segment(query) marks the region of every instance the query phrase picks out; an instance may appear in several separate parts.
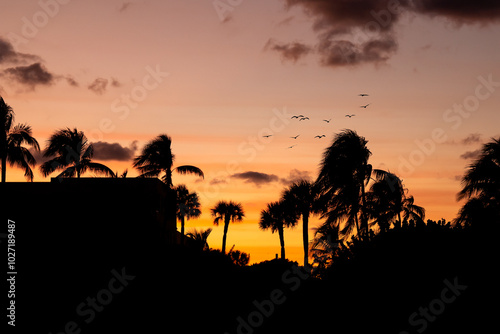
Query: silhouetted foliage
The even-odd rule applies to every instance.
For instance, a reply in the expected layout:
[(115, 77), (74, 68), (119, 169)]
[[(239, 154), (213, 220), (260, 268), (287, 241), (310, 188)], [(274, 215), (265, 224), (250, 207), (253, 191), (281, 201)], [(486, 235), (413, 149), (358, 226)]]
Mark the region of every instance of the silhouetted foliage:
[(500, 222), (500, 138), (499, 138), (483, 145), (480, 157), (469, 166), (467, 171), (462, 179), (462, 188), (457, 197), (458, 200), (466, 199), (467, 201), (461, 209), (457, 217), (454, 222), (459, 225), (466, 226), (475, 226), (479, 228), (486, 223), (492, 221)]
[(225, 254), (226, 242), (228, 229), (230, 222), (241, 222), (245, 214), (241, 203), (236, 203), (232, 201), (227, 202), (223, 201), (219, 201), (211, 210), (212, 217), (214, 217), (214, 223), (217, 227), (220, 222), (224, 221), (224, 228), (222, 246), (222, 253)]
[(172, 173), (174, 169), (181, 174), (194, 174), (204, 178), (204, 175), (201, 169), (197, 167), (189, 165), (183, 165), (172, 169), (175, 158), (171, 150), (172, 139), (166, 134), (161, 134), (146, 144), (142, 150), (141, 154), (134, 159), (134, 166), (141, 173), (140, 177), (159, 177), (160, 173), (164, 173), (161, 179), (167, 186), (172, 187)]
[(278, 232), (280, 242), (281, 254), (281, 259), (285, 259), (285, 249), (284, 232), (284, 228), (287, 227), (287, 228), (296, 226), (299, 218), (292, 208), (288, 207), (286, 202), (282, 198), (282, 200), (276, 202), (268, 203), (266, 209), (262, 210), (260, 216), (259, 227), (261, 230), (265, 230), (270, 229), (272, 233)]
[(286, 206), (292, 213), (291, 218), (298, 220), (302, 216), (303, 243), (304, 255), (304, 266), (307, 266), (309, 255), (308, 251), (309, 245), (309, 237), (308, 233), (309, 229), (309, 218), (311, 214), (319, 213), (318, 200), (318, 195), (317, 190), (314, 184), (305, 180), (295, 182), (283, 191), (282, 198)]
[(92, 159), (94, 152), (93, 145), (89, 143), (87, 138), (83, 132), (76, 129), (67, 128), (59, 130), (52, 134), (44, 151), (44, 157), (53, 158), (43, 163), (40, 167), (41, 172), (45, 177), (58, 170), (64, 170), (56, 177), (79, 177), (87, 171), (108, 175), (113, 177), (114, 173), (110, 168), (100, 163), (93, 162)]
[(6, 182), (6, 172), (7, 160), (12, 168), (15, 165), (23, 169), (24, 171), (24, 175), (28, 181), (33, 181), (34, 176), (32, 169), (36, 164), (36, 160), (28, 149), (22, 146), (24, 144), (30, 145), (35, 151), (39, 151), (40, 149), (38, 142), (32, 135), (32, 128), (27, 124), (18, 124), (13, 126), (14, 117), (15, 115), (12, 107), (5, 103), (4, 99), (0, 96), (0, 122), (1, 126), (0, 135), (0, 154), (2, 174), (1, 176), (2, 182)]
[(367, 140), (352, 130), (345, 130), (335, 136), (333, 143), (324, 152), (320, 171), (316, 183), (322, 200), (325, 204), (322, 218), (326, 219), (326, 224), (341, 225), (340, 232), (343, 236), (349, 237), (355, 228), (358, 235), (363, 233), (364, 237), (368, 237), (368, 218), (363, 208), (366, 201), (365, 188), (370, 180), (372, 167), (368, 162), (371, 152), (366, 146)]
[(181, 222), (181, 244), (184, 244), (184, 237), (185, 219), (198, 218), (201, 214), (199, 198), (196, 192), (190, 193), (185, 185), (179, 185), (175, 187), (177, 204), (176, 209), (176, 215), (177, 219)]

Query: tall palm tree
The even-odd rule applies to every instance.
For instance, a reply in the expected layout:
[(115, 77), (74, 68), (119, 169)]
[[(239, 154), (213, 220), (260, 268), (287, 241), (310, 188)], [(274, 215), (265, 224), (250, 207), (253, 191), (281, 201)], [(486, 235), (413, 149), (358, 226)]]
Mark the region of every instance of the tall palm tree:
[(138, 169), (141, 173), (140, 177), (158, 177), (162, 172), (164, 174), (161, 179), (167, 186), (172, 187), (172, 173), (174, 169), (181, 174), (194, 174), (204, 178), (204, 175), (200, 168), (190, 165), (183, 165), (172, 169), (175, 158), (171, 150), (171, 138), (165, 134), (161, 134), (146, 144), (142, 151), (142, 153), (134, 159), (134, 167)]
[(38, 142), (32, 135), (32, 130), (30, 126), (26, 124), (18, 124), (13, 127), (14, 113), (12, 107), (5, 103), (4, 99), (0, 96), (0, 120), (2, 129), (0, 131), (0, 148), (1, 170), (2, 170), (1, 179), (2, 183), (6, 182), (6, 173), (7, 161), (9, 162), (11, 167), (16, 165), (24, 170), (24, 175), (28, 181), (33, 181), (34, 176), (31, 168), (36, 166), (36, 160), (28, 149), (22, 146), (24, 144), (30, 145), (35, 151), (39, 151), (40, 149)]
[(293, 211), (286, 207), (286, 203), (283, 201), (278, 201), (276, 202), (268, 203), (266, 209), (262, 210), (259, 223), (259, 228), (263, 230), (271, 229), (272, 233), (278, 232), (280, 242), (281, 252), (281, 259), (285, 259), (285, 253), (284, 230), (285, 227), (293, 227), (297, 224), (298, 218)]
[(366, 146), (367, 140), (352, 130), (345, 130), (335, 136), (333, 143), (324, 152), (319, 175), (316, 182), (322, 201), (326, 203), (322, 218), (326, 218), (326, 224), (338, 225), (343, 224), (341, 231), (345, 238), (351, 234), (354, 228), (360, 237), (363, 232), (365, 237), (369, 238), (368, 227), (368, 217), (363, 209), (366, 201), (366, 194), (365, 189), (370, 179), (372, 167), (368, 162), (371, 152)]
[(283, 192), (282, 198), (286, 206), (292, 210), (296, 221), (302, 217), (304, 260), (304, 266), (308, 266), (309, 251), (308, 253), (309, 245), (309, 218), (311, 214), (314, 214), (319, 212), (317, 191), (314, 184), (306, 180), (302, 180), (292, 184), (290, 187)]
[(466, 225), (484, 224), (488, 220), (500, 221), (500, 138), (496, 139), (492, 138), (492, 141), (483, 145), (480, 157), (469, 166), (467, 171), (462, 179), (462, 189), (457, 196), (458, 200), (466, 199), (467, 201), (460, 211), (458, 216), (455, 220), (455, 224)]
[(383, 170), (376, 169), (372, 171), (375, 178), (375, 182), (371, 186), (369, 191), (366, 195), (366, 210), (369, 217), (373, 219), (372, 225), (378, 225), (381, 230), (387, 230), (396, 219), (402, 224), (402, 218), (405, 220), (412, 220), (418, 223), (423, 223), (425, 218), (425, 210), (424, 208), (414, 204), (414, 197), (407, 195), (408, 189), (404, 187), (401, 179), (394, 174)]
[(67, 128), (56, 131), (49, 139), (44, 152), (44, 157), (54, 157), (47, 161), (40, 166), (40, 170), (45, 177), (58, 170), (63, 170), (57, 177), (79, 177), (87, 171), (103, 174), (107, 176), (114, 176), (113, 170), (103, 164), (92, 161), (94, 150), (93, 146), (88, 140), (83, 132), (76, 129)]
[(245, 216), (243, 208), (241, 203), (236, 203), (232, 201), (227, 202), (223, 201), (219, 201), (211, 210), (212, 215), (214, 218), (214, 223), (217, 227), (222, 220), (224, 223), (224, 229), (222, 245), (222, 253), (225, 254), (226, 243), (227, 233), (230, 222), (241, 222)]
[(184, 245), (184, 235), (185, 219), (198, 218), (201, 214), (199, 198), (197, 192), (190, 193), (185, 185), (178, 185), (175, 189), (177, 202), (176, 215), (181, 223), (181, 244)]

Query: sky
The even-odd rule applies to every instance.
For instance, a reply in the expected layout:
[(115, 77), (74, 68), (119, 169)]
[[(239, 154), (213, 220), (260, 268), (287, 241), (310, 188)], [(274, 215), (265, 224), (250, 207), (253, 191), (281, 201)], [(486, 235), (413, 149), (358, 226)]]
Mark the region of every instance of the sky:
[[(49, 0), (0, 2), (0, 12), (4, 13), (0, 25), (0, 94), (15, 111), (15, 123), (29, 123), (42, 148), (53, 131), (68, 127), (83, 130), (95, 147), (95, 159), (120, 173), (127, 169), (129, 178), (139, 175), (132, 167), (132, 159), (148, 141), (160, 134), (168, 134), (173, 140), (174, 166), (189, 164), (201, 167), (206, 177), (174, 175), (173, 184), (183, 184), (199, 194), (203, 214), (199, 219), (187, 221), (186, 230), (214, 228), (208, 240), (210, 247), (221, 248), (223, 226), (213, 226), (210, 210), (220, 199), (241, 202), (246, 213), (244, 222), (229, 226), (227, 246), (250, 253), (252, 263), (274, 258), (279, 252), (279, 236), (257, 229), (260, 212), (270, 202), (278, 200), (283, 189), (293, 181), (316, 178), (323, 152), (332, 142), (334, 135), (345, 129), (351, 129), (367, 139), (372, 167), (388, 170), (400, 176), (417, 204), (426, 207), (426, 219), (454, 219), (462, 203), (456, 201), (461, 176), (489, 138), (500, 136), (500, 69), (497, 62), (500, 57), (500, 5), (499, 1), (389, 0), (310, 1), (304, 0), (202, 0), (181, 1), (149, 0)], [(285, 232), (287, 257), (300, 262), (302, 255), (302, 230), (299, 226)], [(21, 170), (8, 168), (6, 181), (25, 181)], [(312, 217), (310, 238), (322, 220)], [(35, 170), (35, 182), (50, 181)], [(310, 118), (300, 121), (292, 115), (303, 115)]]

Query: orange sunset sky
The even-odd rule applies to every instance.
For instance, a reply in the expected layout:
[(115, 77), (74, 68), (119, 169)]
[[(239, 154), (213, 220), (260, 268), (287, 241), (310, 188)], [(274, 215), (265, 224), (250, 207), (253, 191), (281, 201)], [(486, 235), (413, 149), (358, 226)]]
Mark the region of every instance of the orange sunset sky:
[[(200, 167), (205, 173), (205, 180), (192, 176), (174, 175), (174, 185), (183, 183), (199, 194), (203, 213), (201, 218), (187, 222), (186, 229), (214, 227), (208, 241), (211, 247), (221, 248), (223, 226), (213, 227), (209, 209), (219, 200), (241, 201), (246, 213), (245, 221), (229, 226), (227, 245), (251, 254), (251, 263), (273, 258), (279, 251), (278, 235), (258, 230), (259, 214), (267, 203), (279, 199), (280, 193), (291, 181), (301, 178), (315, 179), (324, 149), (331, 144), (334, 134), (348, 127), (367, 139), (373, 167), (389, 170), (399, 175), (418, 205), (426, 207), (426, 219), (454, 218), (461, 204), (456, 201), (461, 176), (484, 142), (500, 135), (500, 73), (499, 14), (473, 8), (461, 9), (432, 6), (433, 1), (359, 0), (353, 1), (329, 1), (273, 0), (194, 0), (188, 1), (124, 0), (58, 0), (27, 1), (5, 1), (0, 4), (0, 94), (16, 113), (15, 123), (29, 123), (42, 148), (54, 130), (66, 127), (82, 129), (96, 148), (95, 159), (121, 173), (128, 168), (130, 178), (139, 175), (132, 167), (132, 159), (147, 141), (162, 133), (172, 136), (175, 165), (190, 164)], [(292, 230), (285, 230), (287, 257), (301, 262), (301, 225)], [(9, 167), (6, 181), (24, 181), (23, 172)], [(320, 221), (318, 217), (312, 217), (310, 236)], [(34, 182), (49, 182), (36, 170)], [(290, 117), (300, 113), (310, 120), (299, 121)], [(487, 6), (490, 1), (475, 1), (478, 6)], [(359, 5), (354, 12), (344, 3)]]

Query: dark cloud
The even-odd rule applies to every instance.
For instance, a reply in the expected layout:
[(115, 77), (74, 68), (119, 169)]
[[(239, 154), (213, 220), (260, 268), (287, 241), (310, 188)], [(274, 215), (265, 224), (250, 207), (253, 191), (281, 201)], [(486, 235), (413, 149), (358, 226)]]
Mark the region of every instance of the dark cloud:
[(56, 78), (56, 76), (48, 71), (41, 63), (36, 63), (26, 66), (19, 66), (5, 69), (2, 73), (2, 76), (5, 76), (12, 80), (13, 80), (32, 89), (39, 85), (43, 85), (47, 86), (53, 84)]
[(264, 50), (270, 50), (278, 52), (281, 56), (284, 61), (289, 60), (295, 63), (301, 58), (305, 56), (311, 52), (312, 48), (302, 43), (297, 42), (289, 43), (278, 43), (273, 39), (269, 39), (264, 48)]
[(137, 149), (137, 141), (132, 142), (132, 143), (129, 147), (125, 147), (117, 143), (110, 143), (99, 141), (92, 144), (94, 148), (94, 154), (93, 158), (97, 160), (108, 160), (127, 161), (131, 160), (134, 156)]
[(468, 151), (460, 155), (460, 158), (465, 159), (472, 159), (474, 160), (480, 157), (482, 152), (482, 150), (480, 149), (473, 151)]
[(108, 80), (103, 78), (96, 78), (88, 87), (88, 89), (99, 95), (105, 94), (108, 83)]
[(38, 56), (29, 54), (21, 53), (15, 51), (12, 45), (9, 41), (4, 39), (0, 36), (0, 64), (12, 64), (10, 65), (25, 64), (34, 61), (40, 61), (40, 58)]
[(476, 143), (480, 143), (481, 141), (481, 135), (477, 133), (473, 133), (475, 134), (471, 134), (465, 138), (461, 141), (462, 144), (467, 145)]
[(500, 20), (500, 1), (495, 0), (369, 0), (284, 0), (287, 8), (297, 7), (302, 9), (313, 21), (312, 29), (317, 33), (318, 42), (314, 48), (303, 44), (298, 45), (298, 52), (292, 52), (294, 44), (290, 43), (275, 44), (275, 48), (267, 48), (282, 53), (289, 52), (292, 58), (285, 58), (296, 61), (304, 54), (299, 51), (312, 49), (319, 54), (321, 64), (325, 66), (354, 66), (365, 63), (372, 63), (376, 64), (386, 62), (397, 50), (398, 44), (395, 38), (395, 27), (401, 16), (407, 13), (415, 13), (431, 17), (438, 16), (446, 18), (458, 24), (486, 24)]
[(500, 2), (497, 0), (414, 0), (412, 10), (418, 13), (430, 16), (439, 16), (447, 18), (459, 24), (473, 24), (478, 23), (483, 25), (500, 20)]
[(277, 175), (271, 174), (262, 173), (253, 171), (248, 171), (246, 172), (234, 174), (230, 177), (240, 179), (245, 181), (245, 183), (252, 183), (258, 187), (259, 187), (264, 184), (267, 184), (273, 182), (279, 181), (279, 177)]
[(292, 183), (297, 182), (303, 180), (310, 181), (312, 180), (311, 176), (311, 172), (307, 171), (301, 171), (297, 169), (292, 169), (289, 174), (289, 176), (285, 178), (281, 178), (281, 183), (287, 186), (291, 185)]

